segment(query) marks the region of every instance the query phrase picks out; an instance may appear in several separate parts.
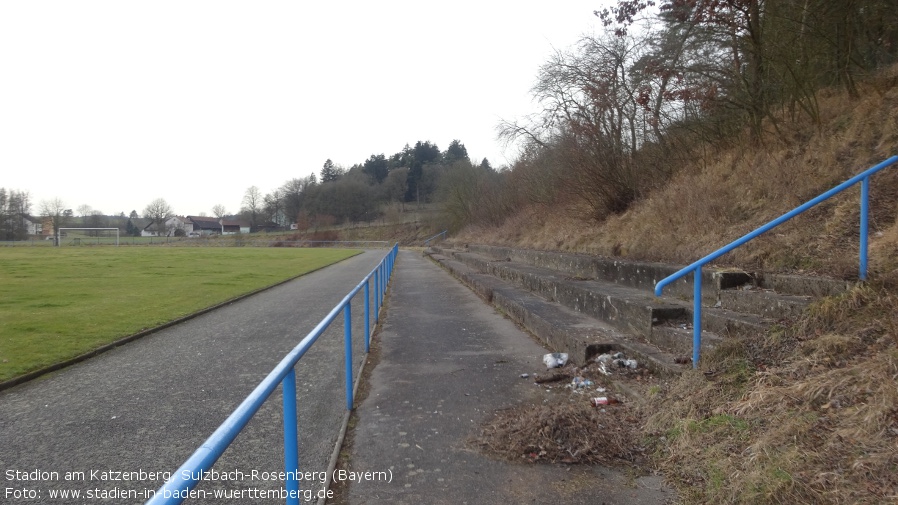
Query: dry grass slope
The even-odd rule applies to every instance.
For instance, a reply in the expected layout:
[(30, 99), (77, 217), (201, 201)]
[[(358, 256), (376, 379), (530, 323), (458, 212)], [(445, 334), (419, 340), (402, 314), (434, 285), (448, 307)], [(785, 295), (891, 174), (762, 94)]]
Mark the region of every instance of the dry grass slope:
[(704, 358), (703, 370), (688, 373), (671, 390), (655, 398), (645, 430), (658, 441), (656, 463), (679, 488), (684, 501), (694, 503), (894, 503), (898, 498), (898, 327), (898, 297), (894, 280), (861, 285), (842, 296), (821, 301), (795, 326), (770, 333), (760, 345), (736, 341)]

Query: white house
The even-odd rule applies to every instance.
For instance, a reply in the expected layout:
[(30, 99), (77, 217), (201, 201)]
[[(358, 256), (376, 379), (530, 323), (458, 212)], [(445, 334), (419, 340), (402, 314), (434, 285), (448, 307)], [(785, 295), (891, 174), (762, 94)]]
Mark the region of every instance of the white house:
[(146, 237), (158, 237), (165, 236), (169, 237), (180, 235), (176, 230), (182, 230), (184, 236), (193, 231), (193, 223), (181, 216), (174, 216), (167, 219), (164, 223), (161, 230), (153, 220), (148, 220), (148, 224), (141, 229), (141, 236)]
[(174, 216), (165, 221), (166, 236), (171, 236), (182, 235), (181, 233), (177, 233), (178, 230), (183, 231), (183, 237), (194, 231), (193, 222), (186, 218), (181, 216)]

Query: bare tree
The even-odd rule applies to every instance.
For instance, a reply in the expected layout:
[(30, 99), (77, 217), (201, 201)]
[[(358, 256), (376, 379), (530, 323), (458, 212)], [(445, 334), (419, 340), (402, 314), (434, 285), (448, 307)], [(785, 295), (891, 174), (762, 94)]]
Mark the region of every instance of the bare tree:
[(281, 226), (285, 225), (284, 204), (284, 192), (279, 188), (274, 190), (269, 194), (264, 196), (264, 212), (267, 220), (274, 222)]
[(43, 200), (40, 205), (40, 214), (50, 219), (53, 230), (54, 237), (58, 237), (58, 231), (60, 227), (64, 226), (67, 215), (71, 211), (67, 211), (65, 203), (58, 197), (48, 200)]
[(220, 219), (227, 215), (227, 211), (224, 205), (220, 204), (216, 204), (216, 205), (212, 207), (212, 213), (216, 218)]
[(155, 224), (158, 235), (162, 236), (166, 235), (166, 228), (165, 224), (167, 220), (173, 213), (172, 207), (162, 198), (157, 198), (149, 203), (144, 210), (144, 218), (150, 219)]
[(264, 202), (263, 195), (257, 186), (251, 186), (246, 191), (243, 198), (243, 207), (242, 211), (250, 216), (250, 228), (251, 232), (255, 230), (257, 215), (262, 211)]
[[(98, 225), (93, 225), (90, 218), (94, 213), (94, 209), (90, 205), (86, 204), (82, 204), (75, 209), (78, 214), (78, 219), (73, 221), (73, 226), (86, 227), (98, 227)], [(88, 232), (87, 235), (92, 237), (92, 232)]]
[(577, 197), (590, 207), (593, 218), (602, 219), (609, 213), (621, 213), (637, 198), (646, 184), (655, 178), (645, 171), (652, 169), (634, 163), (633, 156), (648, 139), (649, 130), (644, 126), (646, 114), (644, 106), (637, 100), (637, 91), (642, 84), (642, 74), (630, 72), (632, 65), (640, 56), (645, 46), (643, 41), (629, 36), (617, 37), (584, 37), (574, 50), (556, 53), (540, 70), (532, 93), (543, 108), (541, 113), (528, 119), (527, 124), (505, 123), (500, 125), (500, 136), (510, 141), (524, 139), (526, 146), (551, 150), (553, 160), (563, 170), (557, 171), (561, 183), (568, 193)]

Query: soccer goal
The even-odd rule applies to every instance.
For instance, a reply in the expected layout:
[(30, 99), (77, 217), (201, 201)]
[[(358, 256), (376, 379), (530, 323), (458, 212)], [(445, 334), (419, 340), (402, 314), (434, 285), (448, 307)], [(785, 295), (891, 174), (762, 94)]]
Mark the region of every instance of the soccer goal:
[(59, 228), (57, 232), (56, 246), (69, 245), (119, 245), (119, 228), (69, 228)]

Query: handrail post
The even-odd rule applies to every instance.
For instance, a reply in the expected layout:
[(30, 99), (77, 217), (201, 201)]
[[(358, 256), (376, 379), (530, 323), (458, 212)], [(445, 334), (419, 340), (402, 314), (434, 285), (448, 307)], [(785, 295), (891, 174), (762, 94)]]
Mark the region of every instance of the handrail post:
[(351, 310), (351, 302), (347, 301), (344, 310), (344, 339), (345, 361), (346, 393), (346, 400), (347, 410), (351, 411), (353, 408), (352, 359)]
[(867, 278), (868, 244), (868, 226), (869, 204), (869, 182), (870, 176), (862, 178), (861, 185), (861, 209), (860, 224), (859, 267), (859, 277), (863, 282)]
[(282, 381), (284, 435), (284, 455), (286, 479), (285, 486), (287, 493), (286, 504), (291, 505), (299, 505), (299, 483), (297, 479), (299, 465), (298, 460), (298, 427), (296, 397), (296, 383), (295, 368), (291, 368)]
[(374, 313), (375, 326), (379, 321), (380, 294), (379, 286), (380, 284), (380, 276), (379, 267), (374, 270), (374, 290), (375, 314)]
[(364, 325), (365, 339), (365, 353), (367, 354), (370, 350), (370, 300), (369, 291), (370, 277), (365, 279), (364, 292), (364, 315), (365, 321)]
[(694, 296), (693, 319), (693, 368), (697, 368), (700, 355), (701, 339), (701, 321), (702, 309), (701, 305), (702, 295), (702, 266), (698, 265), (694, 271)]

